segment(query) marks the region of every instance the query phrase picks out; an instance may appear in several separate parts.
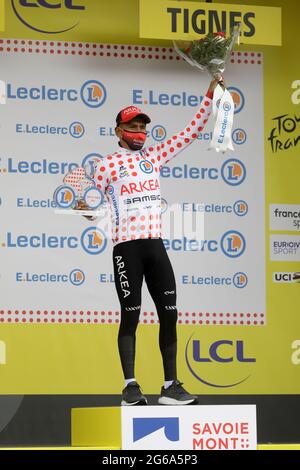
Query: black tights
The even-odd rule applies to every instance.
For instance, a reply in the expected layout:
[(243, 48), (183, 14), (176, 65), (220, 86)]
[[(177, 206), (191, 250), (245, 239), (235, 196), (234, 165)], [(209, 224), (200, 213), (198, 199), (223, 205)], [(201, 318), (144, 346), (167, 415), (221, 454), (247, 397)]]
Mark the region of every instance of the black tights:
[(134, 378), (136, 331), (141, 309), (141, 291), (144, 276), (150, 294), (155, 304), (160, 323), (159, 336), (159, 344), (163, 362), (165, 380), (169, 381), (177, 379), (176, 363), (177, 345), (176, 325), (177, 321), (176, 294), (176, 286), (174, 274), (169, 258), (161, 238), (156, 239), (139, 239), (118, 243), (113, 249), (113, 258), (115, 283), (121, 307), (121, 320), (118, 337), (118, 343), (120, 358), (125, 379)]

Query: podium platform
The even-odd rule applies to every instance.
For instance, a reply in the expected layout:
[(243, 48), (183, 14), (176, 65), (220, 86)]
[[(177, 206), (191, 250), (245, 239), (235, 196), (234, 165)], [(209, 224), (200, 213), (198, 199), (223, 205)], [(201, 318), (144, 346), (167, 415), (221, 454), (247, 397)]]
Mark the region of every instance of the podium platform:
[(87, 408), (76, 408), (71, 410), (71, 443), (74, 448), (95, 447), (108, 450), (160, 449), (165, 450), (171, 449), (194, 450), (248, 450), (257, 448), (256, 417), (256, 405), (222, 405), (166, 406), (158, 406), (101, 407)]
[(116, 450), (120, 450), (122, 446), (121, 425), (121, 407), (104, 407), (100, 408), (77, 408), (71, 410), (71, 441), (72, 447), (95, 447), (103, 449)]

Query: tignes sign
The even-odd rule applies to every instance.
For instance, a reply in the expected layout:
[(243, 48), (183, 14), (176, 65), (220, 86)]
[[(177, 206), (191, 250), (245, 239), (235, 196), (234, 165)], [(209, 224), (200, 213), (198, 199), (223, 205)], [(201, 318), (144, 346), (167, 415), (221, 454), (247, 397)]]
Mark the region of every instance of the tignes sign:
[(206, 35), (210, 32), (224, 31), (228, 32), (239, 23), (241, 23), (241, 43), (249, 44), (272, 45), (280, 46), (282, 41), (281, 34), (281, 8), (226, 4), (161, 0), (140, 0), (140, 37), (145, 38), (168, 39), (174, 40), (179, 39), (187, 40), (199, 38)]

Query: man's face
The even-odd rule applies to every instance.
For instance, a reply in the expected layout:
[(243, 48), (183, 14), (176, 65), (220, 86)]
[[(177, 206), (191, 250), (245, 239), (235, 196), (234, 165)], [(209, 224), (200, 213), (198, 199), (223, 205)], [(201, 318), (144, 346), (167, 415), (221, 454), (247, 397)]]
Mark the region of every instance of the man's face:
[(146, 124), (143, 118), (139, 117), (137, 117), (125, 123), (121, 123), (116, 129), (116, 132), (119, 138), (117, 131), (119, 131), (119, 129), (123, 129), (127, 131), (134, 132), (146, 132)]
[(137, 117), (125, 123), (120, 123), (120, 125), (115, 128), (115, 132), (119, 140), (122, 147), (129, 149), (130, 147), (128, 143), (128, 141), (123, 140), (122, 131), (124, 131), (136, 133), (143, 132), (141, 133), (146, 133), (146, 124), (143, 118), (138, 116)]

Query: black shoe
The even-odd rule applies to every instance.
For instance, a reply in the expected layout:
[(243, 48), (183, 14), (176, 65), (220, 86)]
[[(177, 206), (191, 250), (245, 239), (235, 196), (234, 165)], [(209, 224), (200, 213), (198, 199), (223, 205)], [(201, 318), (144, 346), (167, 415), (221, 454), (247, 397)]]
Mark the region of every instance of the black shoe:
[(166, 390), (163, 386), (161, 390), (161, 395), (158, 400), (158, 403), (164, 405), (183, 405), (198, 404), (198, 397), (194, 395), (189, 394), (182, 386), (183, 384), (177, 380), (174, 380), (171, 386), (169, 386)]
[(147, 405), (148, 403), (147, 399), (141, 392), (140, 387), (137, 382), (133, 381), (132, 381), (123, 389), (122, 394), (122, 400), (121, 405), (124, 406)]

